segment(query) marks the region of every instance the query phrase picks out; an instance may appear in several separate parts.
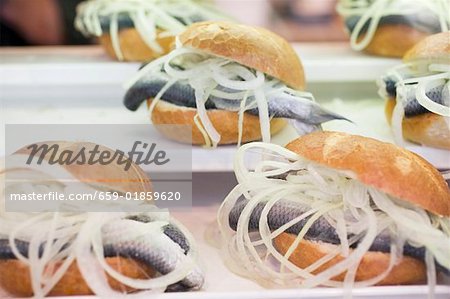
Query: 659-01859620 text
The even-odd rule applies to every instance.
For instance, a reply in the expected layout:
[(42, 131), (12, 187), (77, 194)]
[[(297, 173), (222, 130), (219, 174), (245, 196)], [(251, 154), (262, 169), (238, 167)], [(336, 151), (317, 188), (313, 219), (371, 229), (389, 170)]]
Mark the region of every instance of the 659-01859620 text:
[(35, 192), (27, 193), (10, 193), (9, 196), (10, 200), (15, 201), (92, 201), (96, 200), (103, 201), (114, 201), (118, 200), (137, 201), (149, 201), (153, 200), (160, 201), (178, 201), (182, 199), (182, 193), (177, 191), (177, 192), (166, 191), (160, 192), (155, 191), (141, 192), (127, 192), (123, 193), (104, 191), (97, 191), (90, 193), (68, 193), (53, 191), (45, 193), (39, 193)]

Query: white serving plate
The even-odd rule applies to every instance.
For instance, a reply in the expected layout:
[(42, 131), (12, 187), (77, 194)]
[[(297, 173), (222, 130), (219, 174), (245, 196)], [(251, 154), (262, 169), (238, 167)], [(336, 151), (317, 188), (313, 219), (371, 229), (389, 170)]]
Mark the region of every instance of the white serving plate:
[[(343, 298), (343, 289), (330, 288), (298, 289), (267, 289), (252, 281), (241, 277), (229, 271), (221, 258), (220, 251), (207, 242), (205, 236), (211, 227), (215, 225), (218, 205), (233, 187), (236, 183), (233, 173), (198, 173), (193, 175), (193, 190), (194, 206), (192, 210), (173, 212), (172, 215), (182, 222), (193, 234), (197, 242), (199, 253), (199, 264), (205, 272), (205, 284), (202, 291), (187, 293), (170, 293), (142, 297), (146, 298), (177, 299), (227, 299), (231, 298), (254, 299), (313, 299), (321, 298), (332, 299)], [(424, 284), (414, 286), (395, 286), (362, 288), (353, 290), (353, 299), (412, 299), (427, 298), (428, 288)], [(448, 299), (450, 295), (450, 281), (441, 281), (435, 292), (435, 299)], [(52, 297), (56, 299), (77, 299), (98, 298), (94, 296), (86, 297)]]

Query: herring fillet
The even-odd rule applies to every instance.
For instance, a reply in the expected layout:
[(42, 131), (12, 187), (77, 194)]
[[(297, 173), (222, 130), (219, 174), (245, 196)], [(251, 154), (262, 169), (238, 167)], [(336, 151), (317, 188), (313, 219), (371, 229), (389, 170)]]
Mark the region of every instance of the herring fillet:
[[(268, 214), (268, 224), (271, 231), (275, 230), (309, 210), (309, 208), (298, 203), (285, 200), (281, 200), (272, 207)], [(320, 217), (317, 221), (315, 221), (305, 235), (305, 240), (320, 241), (337, 245), (341, 243), (335, 229), (324, 217)], [(376, 237), (369, 250), (374, 251), (389, 253), (390, 249), (391, 237), (387, 231), (383, 231)], [(230, 228), (236, 230), (239, 219), (242, 212), (249, 200), (241, 198), (232, 209), (228, 217)], [(259, 228), (259, 222), (265, 203), (258, 203), (251, 213), (248, 227), (249, 231), (257, 231)], [(425, 247), (415, 247), (405, 242), (403, 250), (404, 255), (409, 256), (424, 261), (425, 257)], [(310, 215), (288, 228), (285, 232), (297, 235), (309, 219)], [(437, 269), (445, 274), (450, 275), (450, 270), (441, 265), (436, 263)], [(351, 246), (356, 247), (357, 243)], [(350, 234), (348, 238), (353, 237)]]
[[(130, 238), (136, 225), (142, 225), (151, 221), (138, 216), (124, 219), (103, 229), (104, 257), (113, 257), (120, 256), (133, 259), (143, 263), (149, 266), (162, 274), (167, 274), (174, 270), (187, 258), (186, 254), (190, 250), (190, 246), (183, 234), (177, 227), (171, 224), (165, 225), (155, 239), (154, 235), (150, 236), (142, 235), (142, 238)], [(167, 287), (166, 292), (194, 290), (199, 289), (203, 284), (204, 279), (201, 270), (196, 266), (184, 279)], [(8, 239), (0, 239), (0, 260), (17, 259), (10, 246)], [(21, 255), (27, 257), (29, 245), (27, 241), (19, 240), (15, 240), (16, 246)], [(39, 246), (38, 256), (42, 256), (45, 243)], [(67, 244), (60, 249), (65, 249), (70, 244)]]
[[(333, 120), (349, 120), (344, 117), (335, 113), (322, 108), (319, 104), (305, 99), (301, 99), (288, 93), (284, 92), (267, 96), (268, 103), (269, 117), (277, 117), (291, 119), (300, 122), (306, 126), (306, 131), (310, 128), (317, 128), (321, 123)], [(125, 94), (124, 103), (125, 107), (132, 111), (137, 110), (141, 103), (150, 98), (154, 98), (167, 82), (165, 79), (149, 79), (146, 76), (134, 84)], [(196, 108), (195, 101), (195, 93), (193, 88), (187, 84), (177, 82), (170, 87), (161, 97), (164, 101), (180, 106), (192, 108)], [(230, 111), (239, 111), (240, 105), (240, 101), (231, 100), (212, 96), (205, 103), (207, 109), (220, 109)], [(259, 112), (254, 99), (250, 98), (248, 101), (250, 105), (256, 106), (246, 110), (247, 113), (258, 116)]]

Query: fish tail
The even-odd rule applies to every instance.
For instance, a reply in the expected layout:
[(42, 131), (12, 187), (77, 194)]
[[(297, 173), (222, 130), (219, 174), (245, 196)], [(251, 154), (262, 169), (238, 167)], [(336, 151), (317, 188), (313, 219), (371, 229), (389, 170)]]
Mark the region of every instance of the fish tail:
[(322, 130), (321, 125), (309, 124), (304, 122), (300, 120), (294, 119), (289, 119), (289, 122), (299, 135), (305, 135), (316, 131), (320, 131)]

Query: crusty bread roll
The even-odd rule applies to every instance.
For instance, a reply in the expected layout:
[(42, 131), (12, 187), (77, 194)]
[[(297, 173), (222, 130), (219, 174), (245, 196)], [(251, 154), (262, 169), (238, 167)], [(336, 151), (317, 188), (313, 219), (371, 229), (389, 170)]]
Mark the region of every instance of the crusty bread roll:
[(210, 54), (231, 59), (243, 65), (260, 71), (273, 77), (278, 79), (294, 89), (301, 90), (305, 89), (305, 81), (303, 68), (300, 60), (294, 49), (286, 40), (274, 33), (265, 29), (251, 26), (228, 22), (220, 21), (208, 21), (191, 24), (179, 37), (181, 44), (185, 47), (201, 50)]
[[(170, 139), (180, 142), (187, 143), (191, 142), (196, 145), (202, 145), (206, 143), (203, 135), (196, 125), (194, 121), (196, 113), (196, 109), (192, 108), (178, 106), (161, 100), (155, 107), (151, 117), (152, 122), (160, 132)], [(235, 144), (238, 140), (238, 113), (224, 110), (207, 110), (208, 117), (221, 136), (219, 144)], [(259, 117), (245, 113), (244, 116), (242, 138), (243, 143), (261, 139), (260, 126)], [(271, 134), (275, 134), (281, 130), (286, 124), (285, 120), (281, 118), (273, 118), (270, 123)], [(191, 125), (191, 136), (182, 134), (175, 127), (167, 126), (157, 126), (162, 124)]]
[[(390, 57), (401, 57), (413, 46), (418, 42), (422, 40), (430, 34), (418, 30), (407, 25), (399, 24), (386, 24), (379, 26), (367, 47), (362, 50), (365, 52), (374, 55)], [(364, 39), (365, 34), (361, 34), (357, 41)]]
[(285, 147), (309, 160), (334, 169), (350, 171), (356, 179), (365, 184), (376, 188), (392, 196), (417, 205), (426, 210), (435, 214), (450, 217), (450, 191), (441, 174), (426, 160), (415, 154), (392, 144), (383, 142), (370, 138), (337, 132), (315, 132), (296, 139)]
[(429, 59), (441, 61), (449, 62), (450, 56), (450, 31), (447, 31), (429, 36), (418, 43), (411, 48), (406, 53), (403, 58), (405, 62), (413, 61), (420, 59)]
[[(163, 51), (161, 53), (157, 53), (146, 44), (138, 32), (135, 28), (125, 28), (120, 30), (118, 34), (120, 49), (123, 56), (123, 61), (139, 61), (143, 62), (152, 60), (160, 56), (167, 54), (172, 48), (175, 38), (172, 36), (160, 37), (156, 38), (156, 42), (160, 45)], [(107, 32), (98, 37), (100, 43), (105, 49), (108, 55), (117, 60), (118, 58), (112, 44), (111, 37)]]
[[(399, 285), (421, 283), (426, 282), (426, 266), (422, 261), (406, 256), (404, 256), (392, 269), (386, 277), (380, 281), (377, 285)], [(305, 268), (312, 264), (335, 249), (336, 245), (331, 244), (318, 241), (310, 241), (302, 240), (289, 259), (292, 263), (301, 268)], [(386, 253), (369, 251), (365, 254), (360, 263), (356, 272), (355, 281), (364, 281), (375, 277), (381, 274), (388, 268), (389, 264), (390, 254)], [(274, 239), (274, 245), (281, 254), (285, 254), (293, 242), (295, 241), (296, 235), (287, 233), (283, 233)], [(345, 258), (339, 255), (316, 269), (312, 274), (317, 274), (336, 264)], [(343, 281), (346, 274), (346, 270), (332, 279), (336, 281)]]
[[(127, 171), (124, 170), (124, 165), (120, 165), (116, 163), (111, 163), (106, 165), (94, 164), (91, 165), (86, 163), (81, 165), (74, 164), (62, 166), (81, 182), (92, 185), (102, 190), (114, 190), (120, 192), (147, 192), (152, 190), (151, 184), (150, 180), (140, 167), (133, 163), (131, 168)], [(2, 288), (12, 295), (25, 297), (33, 295), (29, 267), (19, 260), (13, 259), (0, 260), (0, 288)], [(68, 269), (60, 280), (51, 291), (48, 295), (55, 296), (80, 295), (88, 295), (93, 294), (87, 285), (78, 269), (75, 262)], [(155, 275), (155, 271), (146, 265), (133, 260), (121, 257), (111, 257), (106, 259), (107, 263), (120, 273), (128, 277), (144, 279)], [(87, 142), (50, 141), (46, 142), (36, 143), (39, 145), (46, 144), (50, 146), (56, 144), (60, 146), (55, 158), (56, 160), (63, 150), (71, 150), (77, 153), (82, 146), (88, 150), (92, 150), (96, 144)], [(133, 289), (126, 286), (107, 275), (110, 286), (115, 290), (131, 292)], [(24, 147), (15, 152), (15, 154), (31, 154), (31, 149)], [(114, 152), (112, 150), (100, 145), (99, 150)], [(50, 152), (45, 158), (47, 160), (51, 154)], [(55, 272), (59, 265), (55, 265)], [(0, 169), (0, 173), (4, 170)]]
[[(8, 259), (10, 260), (0, 260), (0, 286), (12, 296), (23, 297), (29, 297), (33, 296), (29, 267), (19, 260)], [(48, 296), (93, 295), (93, 293), (88, 286), (82, 276), (76, 264), (72, 263), (63, 276), (49, 293)], [(134, 260), (121, 257), (112, 257), (105, 259), (108, 265), (121, 274), (134, 279), (147, 279), (155, 275), (155, 271), (144, 264), (138, 263)], [(124, 292), (132, 292), (134, 289), (124, 285), (107, 274), (107, 280), (112, 289)], [(59, 265), (55, 265), (54, 272), (58, 269)]]
[[(411, 117), (404, 117), (402, 125), (404, 138), (413, 142), (427, 146), (446, 149), (450, 149), (450, 119), (430, 112)], [(425, 60), (440, 63), (449, 64), (450, 60), (450, 31), (432, 35), (424, 39), (413, 47), (405, 54), (404, 59), (405, 63), (421, 60)], [(385, 112), (388, 122), (391, 123), (392, 116), (396, 101), (393, 97), (386, 100)]]
[[(407, 117), (402, 120), (402, 130), (404, 138), (415, 143), (431, 147), (446, 149), (450, 150), (450, 121), (444, 117), (433, 113), (426, 113), (412, 117)], [(386, 99), (385, 111), (386, 117), (389, 123), (391, 123), (393, 111), (396, 104), (396, 100), (392, 98)]]
[[(288, 42), (276, 34), (265, 29), (228, 22), (222, 22), (207, 21), (192, 24), (178, 37), (183, 47), (191, 48), (203, 51), (212, 55), (228, 58), (248, 67), (258, 70), (279, 80), (294, 89), (302, 91), (305, 87), (305, 81), (303, 67), (299, 58), (295, 51)], [(192, 125), (192, 144), (206, 144), (204, 138), (194, 123), (195, 109), (176, 106), (160, 100), (155, 107), (151, 118), (154, 124), (181, 124)], [(238, 143), (238, 119), (237, 112), (231, 112), (223, 110), (209, 110), (208, 115), (217, 131), (222, 135), (219, 144)], [(261, 139), (259, 118), (245, 113), (242, 142), (247, 142)], [(273, 134), (279, 131), (285, 126), (286, 122), (280, 119), (272, 119), (271, 124), (271, 133)], [(168, 137), (172, 139), (186, 142), (185, 137), (175, 133), (169, 133)]]
[[(285, 147), (306, 159), (330, 168), (348, 172), (349, 176), (365, 184), (376, 188), (394, 197), (419, 206), (427, 211), (446, 217), (450, 216), (450, 191), (445, 181), (438, 171), (429, 163), (417, 155), (392, 144), (383, 142), (370, 138), (337, 132), (315, 132), (296, 139)], [(424, 281), (426, 277), (426, 268), (423, 262), (410, 257), (405, 256), (379, 284), (385, 285), (394, 284), (410, 284)], [(333, 250), (334, 245), (310, 241), (302, 240), (291, 256), (290, 260), (299, 267), (305, 268)], [(386, 270), (389, 262), (389, 253), (367, 252), (357, 270), (356, 281), (372, 278)], [(275, 239), (275, 246), (282, 254), (286, 253), (289, 247), (294, 241), (296, 236), (288, 233), (283, 233)], [(322, 266), (316, 272), (320, 272), (340, 261), (343, 257), (339, 256)], [(342, 282), (345, 273), (333, 278)]]

